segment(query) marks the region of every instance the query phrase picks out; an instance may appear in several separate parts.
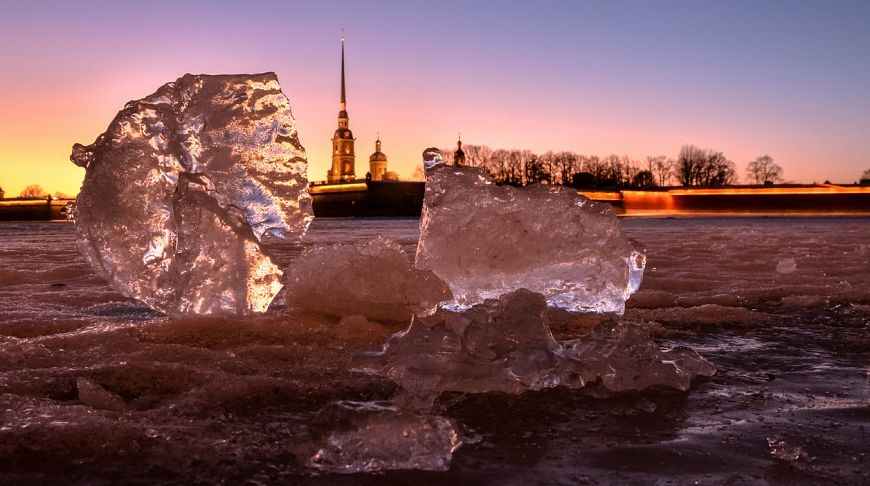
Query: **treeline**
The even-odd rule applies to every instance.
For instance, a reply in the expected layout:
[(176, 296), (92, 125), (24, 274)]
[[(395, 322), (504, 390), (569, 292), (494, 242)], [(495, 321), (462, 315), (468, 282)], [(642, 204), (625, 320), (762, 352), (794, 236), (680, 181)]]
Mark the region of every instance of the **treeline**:
[[(738, 183), (736, 165), (720, 152), (689, 145), (683, 146), (676, 159), (664, 155), (649, 156), (642, 160), (617, 155), (599, 156), (589, 156), (565, 151), (536, 154), (528, 150), (494, 150), (487, 146), (475, 145), (462, 145), (467, 166), (484, 168), (496, 183), (519, 186), (535, 183), (587, 186), (649, 187), (678, 185), (683, 186), (720, 186)], [(453, 165), (455, 148), (441, 150), (446, 162)], [(765, 183), (767, 175), (750, 173), (747, 167), (748, 178), (758, 183)], [(770, 156), (758, 157), (769, 162), (764, 168), (774, 165)], [(781, 169), (777, 167), (776, 177), (780, 179)]]
[[(19, 193), (18, 198), (25, 199), (45, 199), (52, 196), (55, 199), (65, 199), (73, 197), (61, 192), (56, 192), (52, 195), (41, 186), (38, 184), (32, 184), (27, 186)], [(0, 186), (0, 198), (4, 198), (5, 194), (4, 190)]]

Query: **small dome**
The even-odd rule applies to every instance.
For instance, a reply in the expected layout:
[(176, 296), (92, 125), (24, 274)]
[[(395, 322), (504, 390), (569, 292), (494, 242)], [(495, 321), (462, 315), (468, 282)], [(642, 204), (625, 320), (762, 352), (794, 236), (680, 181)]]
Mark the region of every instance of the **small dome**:
[(349, 118), (348, 113), (346, 110), (340, 110), (338, 117), (341, 118)]

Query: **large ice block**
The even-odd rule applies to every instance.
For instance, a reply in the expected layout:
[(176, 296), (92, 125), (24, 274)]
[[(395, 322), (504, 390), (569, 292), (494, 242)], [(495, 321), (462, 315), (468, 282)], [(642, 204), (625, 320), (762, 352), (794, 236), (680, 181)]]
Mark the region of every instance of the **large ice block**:
[(401, 386), (402, 392), (396, 401), (410, 408), (425, 410), (443, 392), (481, 393), (495, 391), (516, 394), (526, 391), (562, 386), (580, 388), (594, 382), (613, 392), (641, 390), (658, 384), (686, 391), (696, 376), (711, 376), (716, 368), (688, 347), (663, 351), (640, 325), (613, 321), (596, 328), (588, 335), (573, 341), (557, 342), (549, 330), (546, 301), (543, 295), (521, 289), (477, 305), (461, 313), (446, 314), (443, 319), (429, 322), (415, 317), (407, 330), (396, 334), (379, 350), (361, 355), (356, 364), (358, 370), (387, 376)]
[(384, 237), (378, 237), (373, 240), (351, 244), (324, 245), (307, 248), (287, 269), (287, 294), (285, 300), (286, 305), (315, 310), (341, 316), (362, 314), (371, 319), (386, 320), (407, 320), (414, 314), (422, 315), (431, 313), (440, 302), (451, 298), (450, 291), (446, 284), (430, 271), (415, 269), (399, 245)]
[(645, 251), (623, 234), (610, 204), (595, 203), (571, 188), (560, 186), (534, 185), (522, 188), (495, 185), (481, 168), (446, 166), (435, 148), (425, 151), (426, 184), (420, 236), (416, 257), (416, 268), (431, 270), (448, 284), (455, 299), (444, 306), (453, 310), (460, 310), (520, 288), (525, 288), (545, 295), (549, 305), (574, 312), (623, 313), (625, 300), (639, 287), (645, 264)]
[(107, 279), (114, 289), (171, 315), (210, 314), (244, 314), (265, 311), (280, 288), (281, 271), (259, 246), (263, 238), (301, 238), (312, 218), (311, 201), (307, 188), (305, 151), (298, 139), (290, 105), (273, 73), (250, 75), (186, 75), (142, 99), (129, 102), (91, 146), (74, 145), (71, 160), (87, 170), (76, 204), (76, 230), (80, 249), (98, 274)]

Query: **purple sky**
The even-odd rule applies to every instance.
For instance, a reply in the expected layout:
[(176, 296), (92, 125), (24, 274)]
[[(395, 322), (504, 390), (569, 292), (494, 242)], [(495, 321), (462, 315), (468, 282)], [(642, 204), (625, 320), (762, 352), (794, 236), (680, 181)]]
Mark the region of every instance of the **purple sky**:
[(363, 175), (379, 130), (391, 169), (410, 177), (425, 146), (452, 146), (460, 129), (465, 143), (535, 150), (570, 150), (585, 154), (676, 155), (683, 143), (720, 150), (742, 170), (748, 161), (767, 152), (784, 168), (786, 180), (854, 182), (870, 162), (870, 2), (741, 2), (609, 2), (109, 2), (0, 1), (0, 184), (11, 197), (33, 181), (51, 191), (76, 192), (84, 172), (67, 160), (73, 142), (91, 143), (127, 100), (143, 97), (185, 73), (276, 72), (291, 103), (310, 159), (310, 179), (324, 179), (338, 106), (338, 33), (346, 29), (349, 123), (357, 139), (357, 173)]

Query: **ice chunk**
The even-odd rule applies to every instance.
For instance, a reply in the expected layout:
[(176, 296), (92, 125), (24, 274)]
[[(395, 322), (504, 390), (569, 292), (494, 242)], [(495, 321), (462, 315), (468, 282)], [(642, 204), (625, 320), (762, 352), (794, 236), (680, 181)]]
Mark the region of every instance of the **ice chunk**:
[(768, 445), (771, 456), (778, 460), (788, 463), (796, 467), (800, 467), (800, 462), (808, 460), (808, 455), (802, 447), (791, 443), (779, 437), (773, 436), (767, 438)]
[(87, 170), (76, 204), (76, 229), (79, 245), (90, 265), (117, 290), (168, 314), (243, 314), (265, 311), (280, 288), (281, 272), (259, 245), (264, 237), (301, 238), (312, 218), (311, 201), (307, 188), (305, 152), (298, 139), (290, 106), (273, 73), (253, 75), (186, 75), (142, 99), (129, 102), (91, 146), (74, 145), (71, 160)]
[(794, 258), (786, 258), (779, 260), (776, 266), (776, 271), (781, 274), (791, 274), (796, 270), (797, 266), (796, 262)]
[(287, 305), (305, 308), (342, 316), (360, 314), (372, 319), (389, 320), (407, 320), (414, 314), (422, 315), (431, 313), (440, 302), (451, 298), (450, 289), (429, 270), (416, 270), (398, 244), (381, 236), (372, 240), (360, 243), (316, 246), (305, 250), (298, 259), (287, 268), (287, 295), (285, 301)]
[(534, 185), (522, 189), (494, 184), (482, 170), (477, 168), (448, 166), (437, 162), (440, 156), (429, 149), (423, 155), (427, 159), (426, 184), (420, 238), (416, 255), (416, 268), (431, 270), (449, 285), (455, 299), (445, 307), (454, 310), (461, 310), (519, 288), (525, 288), (545, 295), (550, 306), (576, 312), (623, 313), (625, 300), (639, 287), (645, 265), (645, 252), (638, 245), (623, 235), (610, 205), (595, 203), (568, 187)]
[(476, 393), (495, 391), (514, 393), (560, 386), (579, 388), (598, 382), (607, 390), (617, 392), (639, 390), (656, 385), (663, 385), (683, 390), (688, 389), (694, 377), (712, 375), (716, 368), (689, 348), (677, 348), (667, 351), (661, 350), (640, 325), (621, 322), (611, 322), (594, 329), (592, 333), (576, 341), (556, 342), (549, 329), (546, 300), (543, 295), (521, 289), (477, 305), (461, 313), (444, 315), (442, 320), (427, 322), (415, 316), (408, 329), (391, 337), (381, 350), (359, 356), (357, 370), (388, 376), (401, 386), (403, 394), (396, 401), (411, 408), (426, 409), (440, 393), (450, 391)]
[(560, 356), (569, 363), (565, 368), (571, 370), (564, 378), (569, 379), (574, 371), (582, 379), (574, 384), (598, 382), (607, 390), (613, 392), (637, 391), (659, 385), (681, 390), (688, 390), (696, 376), (712, 376), (717, 369), (692, 349), (680, 345), (663, 351), (653, 340), (645, 328), (637, 324), (610, 320), (595, 328), (592, 333), (579, 339), (560, 342)]
[(462, 444), (453, 421), (444, 417), (427, 415), (419, 415), (384, 403), (343, 401), (328, 405), (320, 411), (315, 420), (316, 427), (321, 429), (316, 451), (309, 460), (309, 466), (322, 470), (335, 473), (351, 473), (398, 469), (411, 469), (439, 471), (448, 469), (454, 453)]
[(425, 169), (430, 169), (434, 167), (439, 165), (443, 165), (445, 162), (441, 153), (439, 149), (431, 147), (423, 151), (423, 163)]
[(93, 408), (98, 409), (117, 411), (124, 411), (126, 407), (125, 403), (120, 396), (107, 390), (97, 383), (90, 379), (79, 376), (76, 380), (76, 384), (80, 401), (84, 404)]

